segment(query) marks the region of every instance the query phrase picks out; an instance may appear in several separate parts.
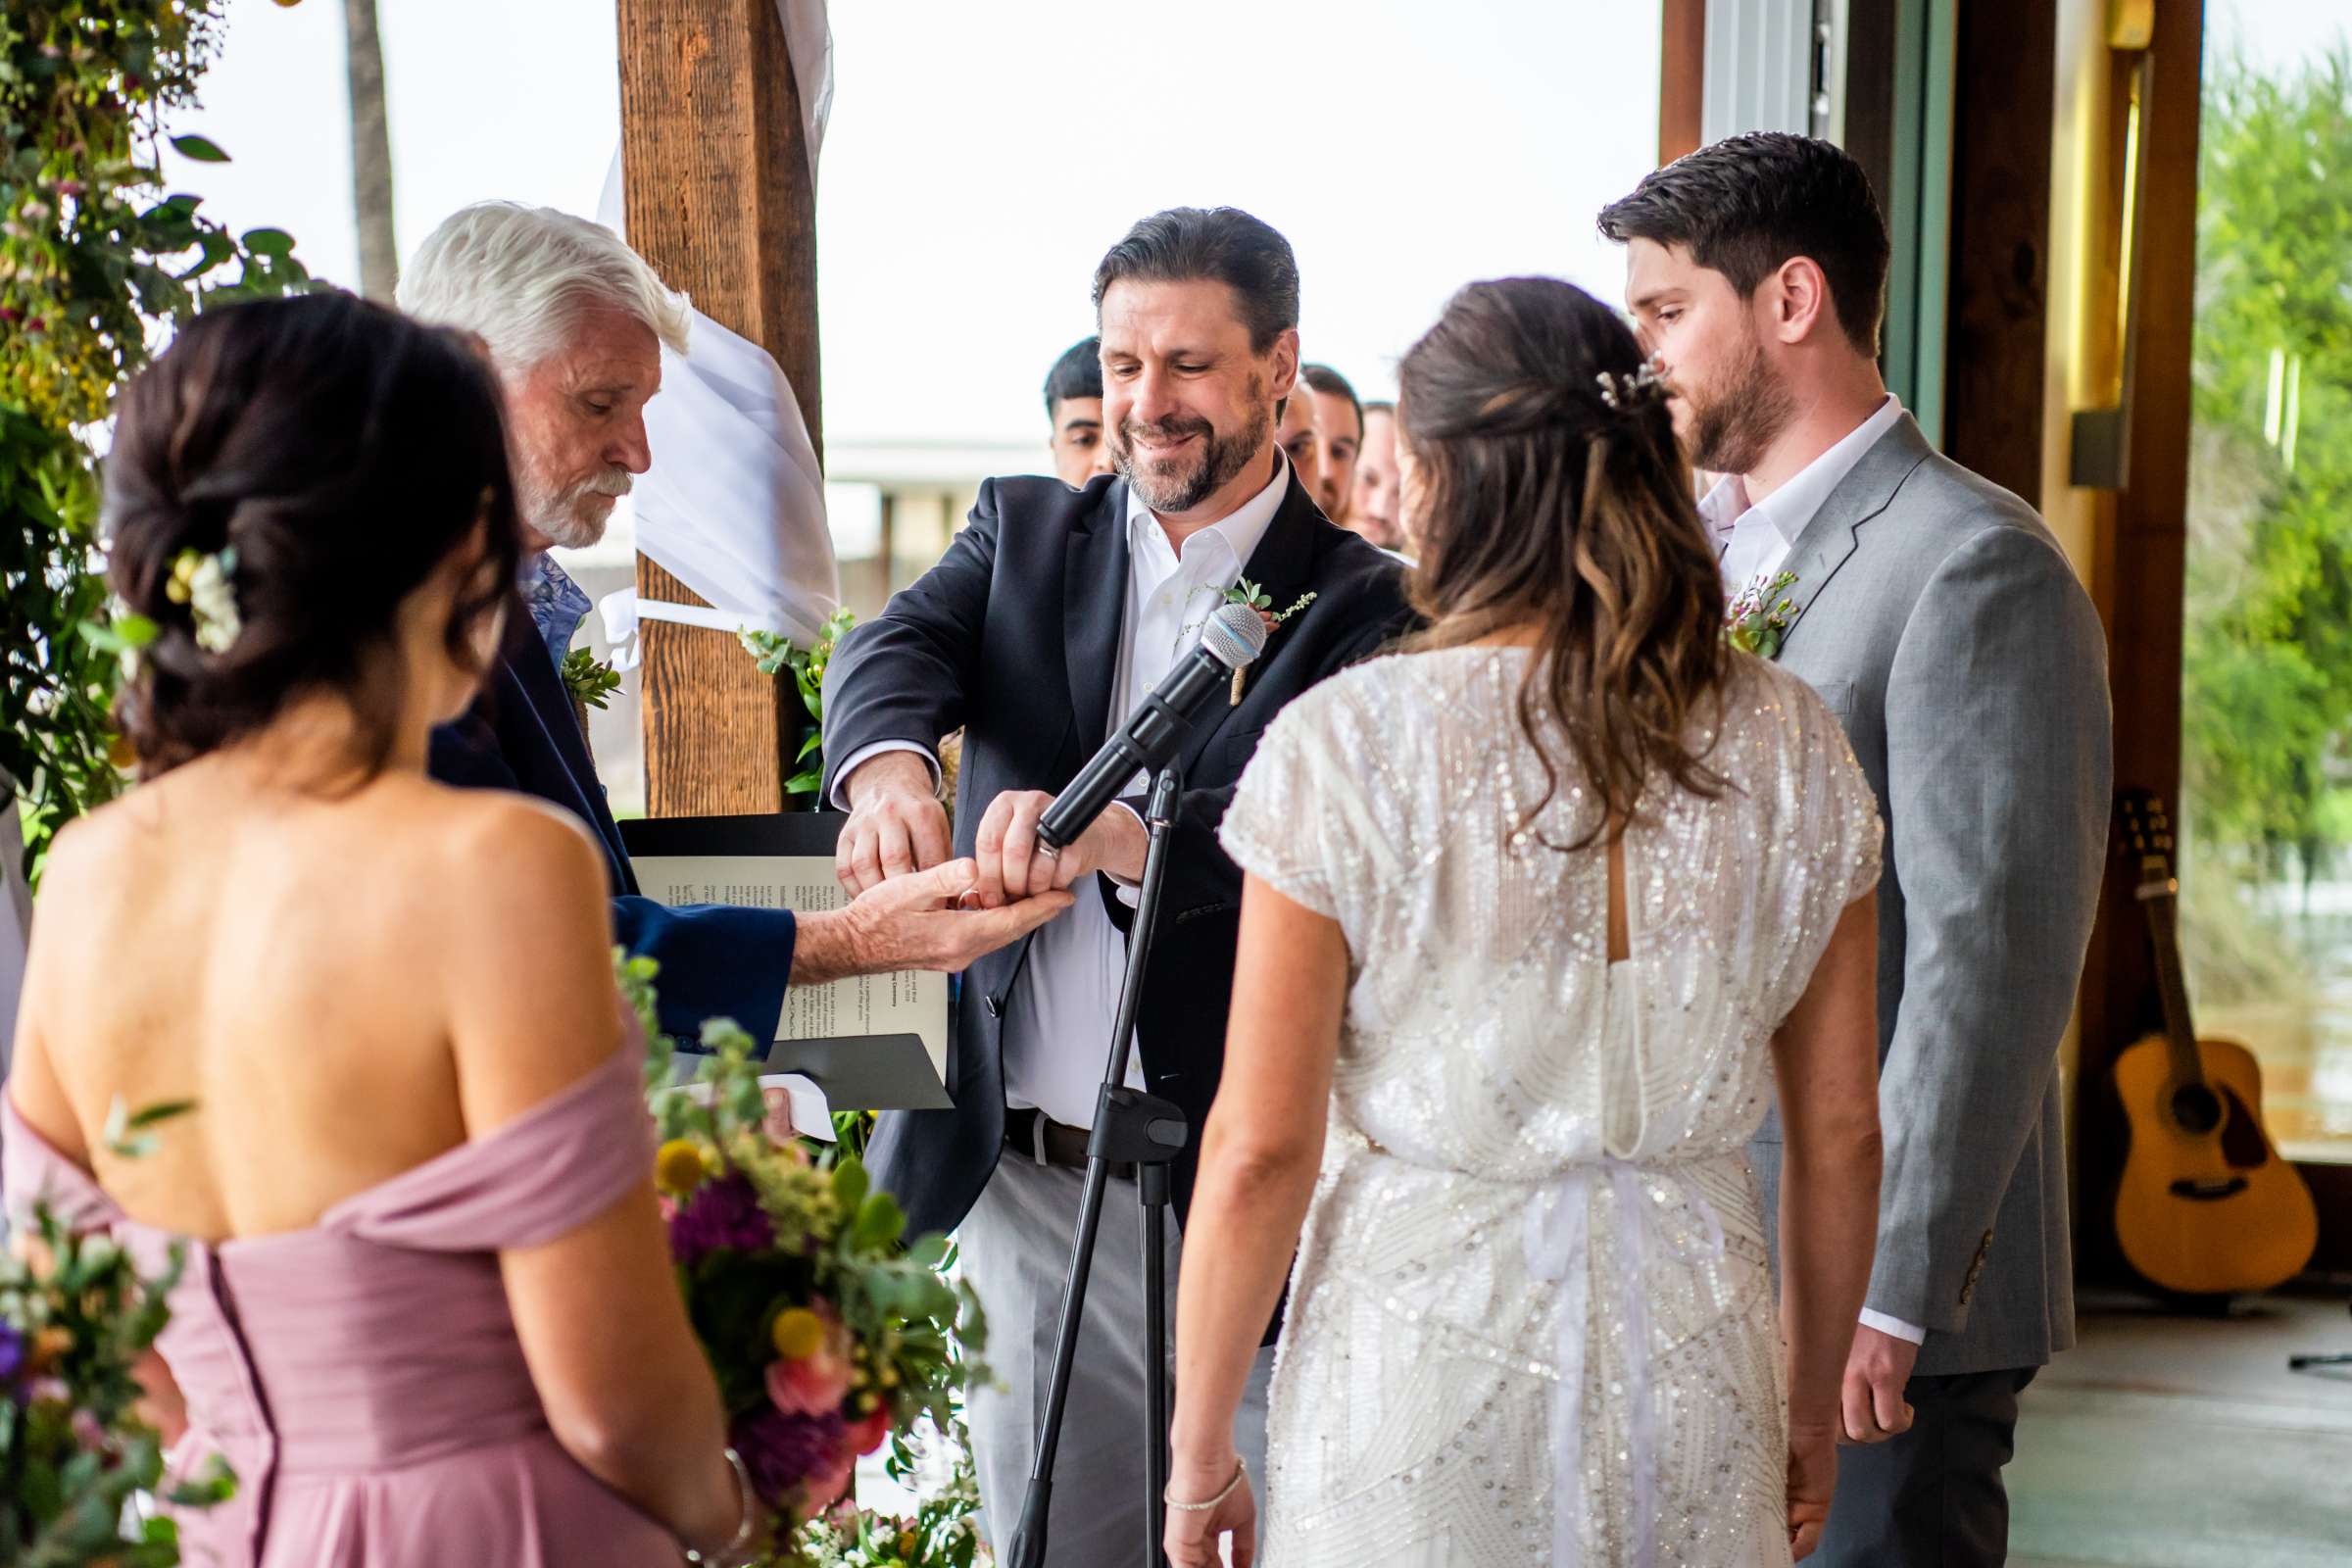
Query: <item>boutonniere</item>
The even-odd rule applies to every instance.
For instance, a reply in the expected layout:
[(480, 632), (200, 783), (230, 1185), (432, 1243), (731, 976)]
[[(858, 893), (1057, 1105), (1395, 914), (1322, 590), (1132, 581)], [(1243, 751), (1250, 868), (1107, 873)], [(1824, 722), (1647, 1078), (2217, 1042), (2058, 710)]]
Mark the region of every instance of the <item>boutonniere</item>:
[(1727, 604), (1723, 635), (1730, 646), (1767, 660), (1776, 659), (1796, 609), (1785, 592), (1799, 580), (1794, 573), (1783, 570), (1768, 578), (1761, 572)]
[[(1269, 637), (1289, 619), (1311, 604), (1318, 596), (1313, 592), (1305, 593), (1286, 609), (1276, 612), (1272, 608), (1272, 600), (1262, 587), (1243, 576), (1234, 587), (1223, 590), (1223, 602), (1245, 605), (1255, 611), (1263, 621)], [(1249, 665), (1236, 668), (1233, 674), (1229, 706), (1238, 706), (1242, 698)]]

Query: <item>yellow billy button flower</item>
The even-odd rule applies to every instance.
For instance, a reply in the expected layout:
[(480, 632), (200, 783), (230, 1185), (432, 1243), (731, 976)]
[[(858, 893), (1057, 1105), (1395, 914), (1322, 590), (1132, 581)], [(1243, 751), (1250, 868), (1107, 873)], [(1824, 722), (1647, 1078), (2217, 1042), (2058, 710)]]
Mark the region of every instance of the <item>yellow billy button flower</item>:
[(778, 1355), (789, 1361), (806, 1360), (823, 1348), (827, 1326), (818, 1314), (807, 1308), (794, 1307), (780, 1313), (773, 1324), (772, 1340)]
[(911, 1559), (919, 1546), (919, 1542), (914, 1531), (906, 1530), (900, 1534), (897, 1544), (897, 1549), (900, 1557)]
[(689, 1139), (679, 1138), (667, 1141), (658, 1151), (655, 1163), (655, 1176), (658, 1187), (676, 1196), (685, 1196), (700, 1186), (708, 1172), (700, 1147)]

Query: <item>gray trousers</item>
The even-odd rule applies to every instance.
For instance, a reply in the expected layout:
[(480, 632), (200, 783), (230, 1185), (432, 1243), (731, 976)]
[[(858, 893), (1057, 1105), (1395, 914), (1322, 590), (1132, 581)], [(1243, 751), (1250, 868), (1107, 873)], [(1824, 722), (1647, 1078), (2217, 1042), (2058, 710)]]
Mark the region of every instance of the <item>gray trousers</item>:
[[(1062, 1292), (1083, 1185), (1082, 1172), (1039, 1165), (1008, 1152), (957, 1234), (962, 1273), (977, 1293), (990, 1322), (986, 1357), (1003, 1388), (974, 1392), (968, 1413), (981, 1496), (983, 1533), (1001, 1561), (1018, 1525), (1050, 1379)], [(1047, 1561), (1055, 1568), (1114, 1568), (1145, 1562), (1145, 1323), (1141, 1275), (1142, 1225), (1135, 1183), (1113, 1179), (1107, 1188), (1054, 1477)], [(1262, 1501), (1266, 1440), (1266, 1392), (1274, 1353), (1270, 1346), (1259, 1350), (1235, 1430), (1236, 1445)], [(1171, 1360), (1180, 1250), (1171, 1218), (1167, 1248)]]
[(2009, 1509), (2001, 1471), (2013, 1454), (2020, 1395), (2038, 1370), (2031, 1368), (1957, 1375), (1913, 1377), (1904, 1392), (1914, 1410), (1914, 1424), (1906, 1434), (1878, 1445), (1840, 1446), (1834, 1499), (1823, 1542), (1807, 1568), (1999, 1568), (2006, 1561)]

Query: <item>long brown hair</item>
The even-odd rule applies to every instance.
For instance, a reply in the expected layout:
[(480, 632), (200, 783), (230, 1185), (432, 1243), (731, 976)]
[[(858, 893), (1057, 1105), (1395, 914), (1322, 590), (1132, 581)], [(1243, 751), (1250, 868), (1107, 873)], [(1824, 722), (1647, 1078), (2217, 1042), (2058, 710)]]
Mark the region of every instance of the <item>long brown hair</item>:
[(1399, 425), (1418, 471), (1411, 522), (1420, 554), (1408, 592), (1428, 625), (1413, 647), (1455, 647), (1514, 626), (1535, 625), (1540, 635), (1517, 700), (1519, 723), (1544, 763), (1547, 790), (1521, 821), (1525, 827), (1560, 789), (1559, 741), (1601, 808), (1593, 829), (1567, 849), (1614, 839), (1637, 811), (1653, 772), (1683, 789), (1712, 797), (1725, 785), (1689, 737), (1729, 670), (1721, 631), (1725, 604), (1715, 558), (1698, 519), (1663, 395), (1634, 388), (1644, 360), (1633, 334), (1608, 309), (1573, 285), (1537, 277), (1468, 284), (1400, 363)]

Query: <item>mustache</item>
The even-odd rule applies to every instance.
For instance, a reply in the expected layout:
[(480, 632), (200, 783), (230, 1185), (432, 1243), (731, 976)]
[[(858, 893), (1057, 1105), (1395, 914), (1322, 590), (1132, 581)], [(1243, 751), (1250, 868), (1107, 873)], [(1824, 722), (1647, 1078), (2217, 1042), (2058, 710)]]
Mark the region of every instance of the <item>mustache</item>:
[(1121, 421), (1118, 431), (1122, 444), (1131, 448), (1138, 437), (1148, 437), (1162, 442), (1171, 442), (1195, 434), (1213, 441), (1215, 430), (1209, 420), (1196, 416), (1173, 416), (1162, 420), (1147, 423), (1129, 419)]
[(591, 495), (618, 498), (629, 495), (633, 488), (633, 475), (624, 469), (615, 467), (578, 481), (564, 491), (561, 501), (567, 502)]

